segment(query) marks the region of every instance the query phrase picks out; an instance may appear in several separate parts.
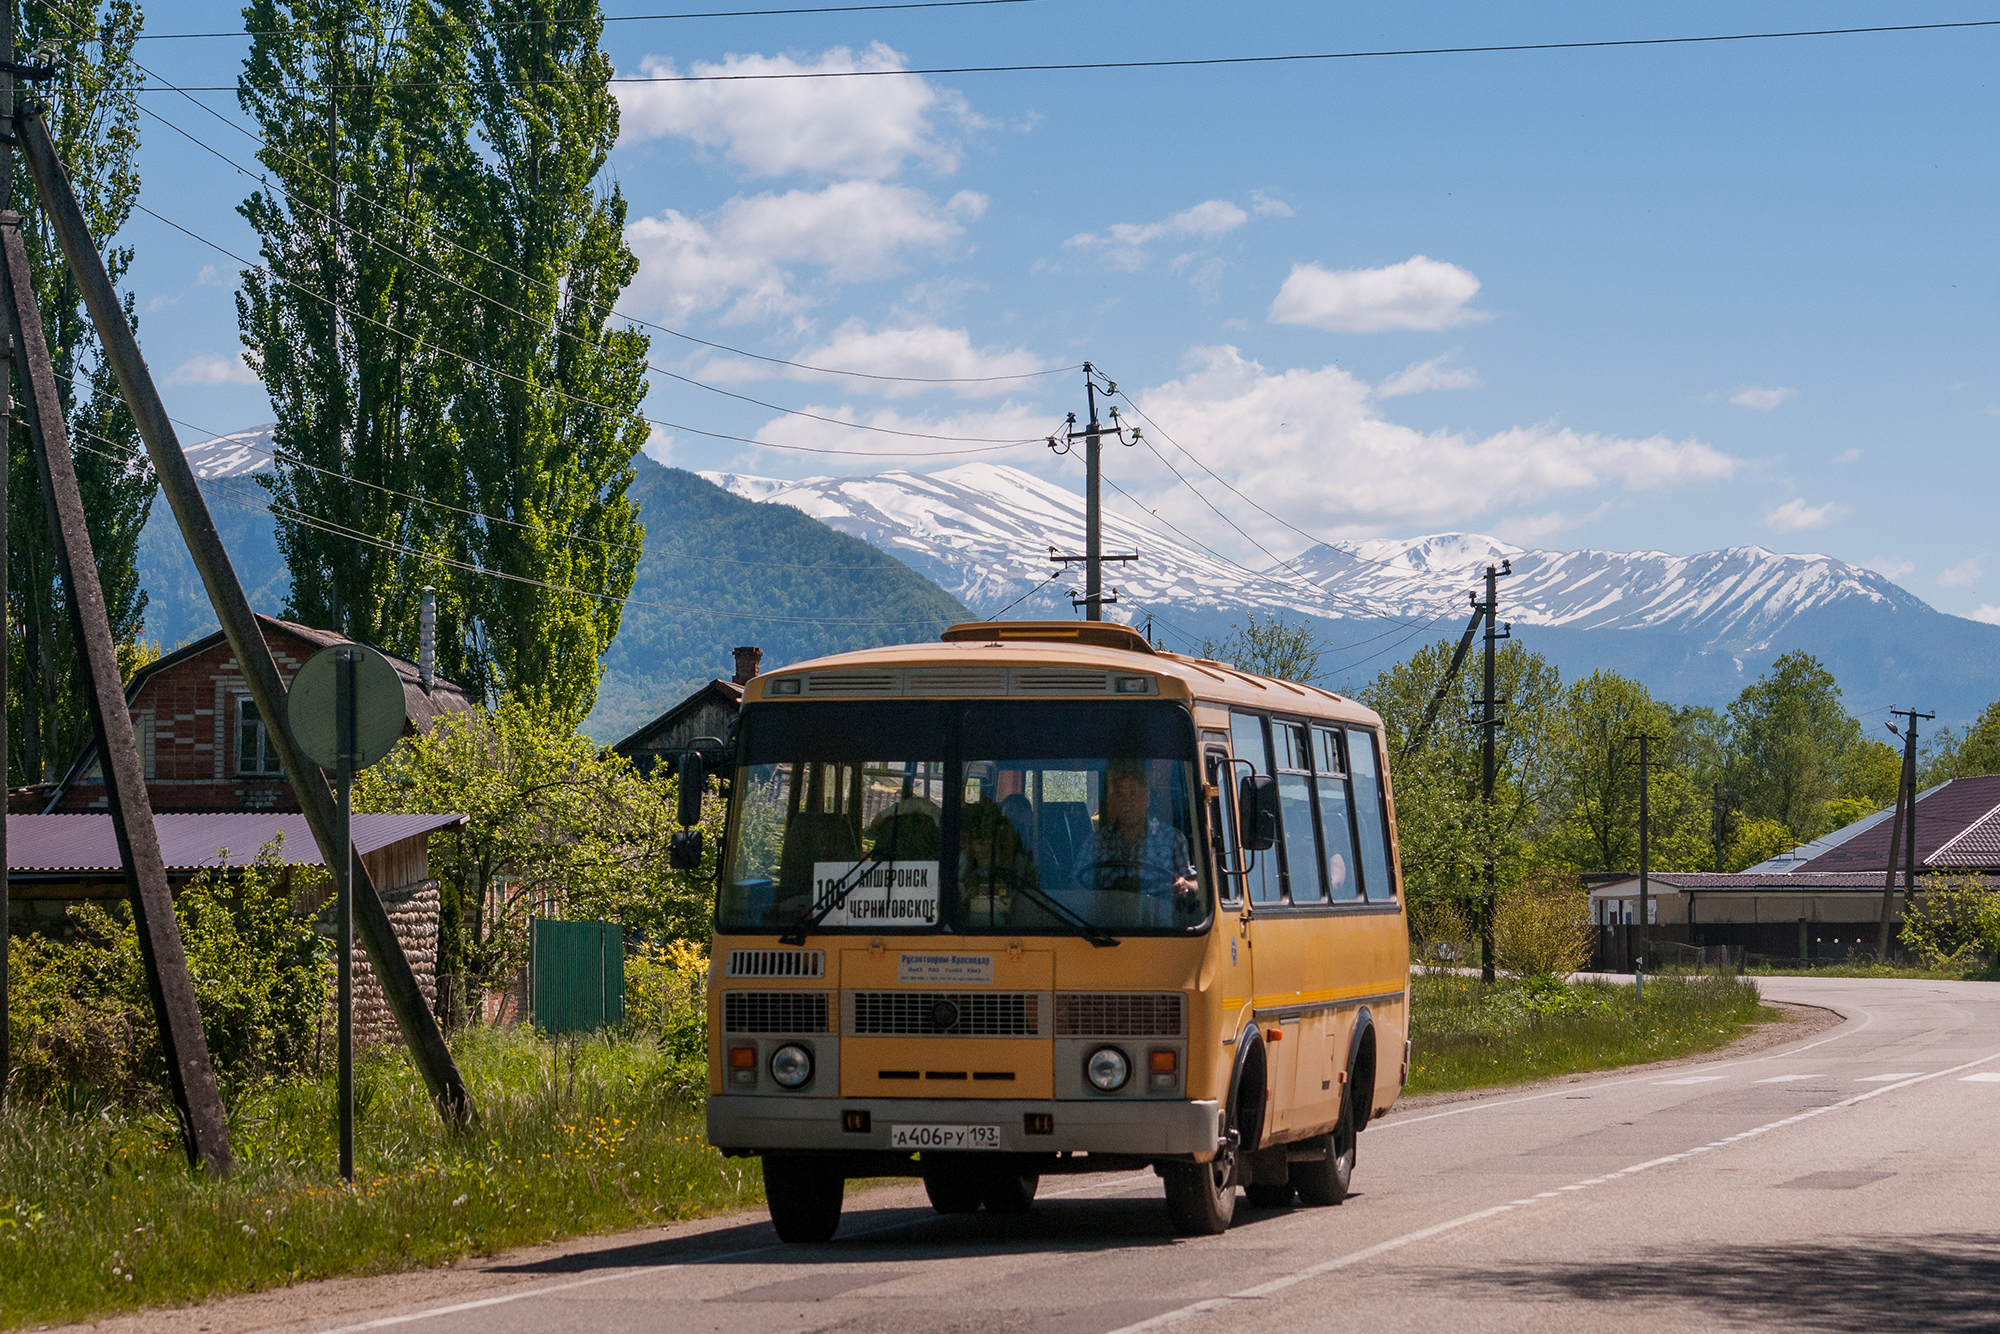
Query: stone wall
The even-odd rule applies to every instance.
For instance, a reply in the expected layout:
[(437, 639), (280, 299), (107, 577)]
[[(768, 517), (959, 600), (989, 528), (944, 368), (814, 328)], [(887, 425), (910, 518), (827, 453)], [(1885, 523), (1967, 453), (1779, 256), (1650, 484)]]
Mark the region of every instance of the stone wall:
[[(437, 880), (428, 879), (381, 894), (393, 928), (415, 975), (426, 1006), (435, 1009), (441, 896)], [(400, 1040), (397, 1025), (357, 934), (353, 950), (354, 1037), (357, 1044)]]

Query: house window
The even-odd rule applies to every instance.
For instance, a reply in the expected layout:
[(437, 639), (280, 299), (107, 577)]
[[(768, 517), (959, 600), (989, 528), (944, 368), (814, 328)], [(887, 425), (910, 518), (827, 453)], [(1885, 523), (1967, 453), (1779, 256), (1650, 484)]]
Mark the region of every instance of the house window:
[(241, 775), (282, 775), (282, 767), (265, 725), (252, 699), (247, 696), (239, 696), (237, 703), (237, 772)]

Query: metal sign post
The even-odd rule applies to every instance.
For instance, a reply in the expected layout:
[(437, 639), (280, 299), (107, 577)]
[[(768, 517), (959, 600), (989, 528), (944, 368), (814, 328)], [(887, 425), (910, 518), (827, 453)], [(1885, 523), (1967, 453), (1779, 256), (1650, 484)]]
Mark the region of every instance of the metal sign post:
[(354, 857), (351, 830), (351, 790), (354, 773), (380, 760), (401, 736), (406, 721), (401, 678), (378, 652), (355, 643), (322, 649), (302, 666), (288, 691), (288, 722), (305, 756), (336, 774), (335, 852), (332, 868), (335, 891), (334, 921), (337, 957), (337, 1108), (339, 1128), (339, 1169), (342, 1180), (353, 1181), (352, 904)]

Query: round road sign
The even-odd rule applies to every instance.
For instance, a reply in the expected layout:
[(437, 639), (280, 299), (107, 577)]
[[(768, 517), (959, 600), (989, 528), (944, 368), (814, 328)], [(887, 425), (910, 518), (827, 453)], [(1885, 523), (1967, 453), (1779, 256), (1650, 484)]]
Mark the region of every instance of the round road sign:
[(406, 723), (402, 678), (379, 652), (357, 643), (324, 648), (308, 660), (293, 678), (288, 695), (287, 712), (293, 735), (306, 756), (329, 772), (339, 768), (339, 736), (336, 713), (338, 694), (338, 662), (342, 655), (352, 653), (355, 659), (356, 753), (352, 761), (354, 769), (362, 769), (382, 759), (402, 735)]

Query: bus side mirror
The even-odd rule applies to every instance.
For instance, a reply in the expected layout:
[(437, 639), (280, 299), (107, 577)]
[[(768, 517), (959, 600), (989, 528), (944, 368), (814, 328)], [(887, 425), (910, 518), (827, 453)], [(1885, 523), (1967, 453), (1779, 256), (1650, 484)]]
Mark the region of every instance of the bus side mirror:
[(1238, 798), (1241, 847), (1247, 851), (1260, 851), (1270, 849), (1276, 841), (1278, 814), (1276, 781), (1268, 775), (1248, 774), (1240, 780)]
[(688, 829), (673, 832), (670, 836), (669, 849), (669, 863), (672, 869), (679, 871), (693, 871), (699, 869), (703, 851), (703, 832), (699, 829)]
[(678, 768), (677, 821), (684, 829), (700, 824), (700, 803), (706, 784), (706, 773), (704, 763), (700, 755), (693, 752), (685, 752), (680, 756)]

